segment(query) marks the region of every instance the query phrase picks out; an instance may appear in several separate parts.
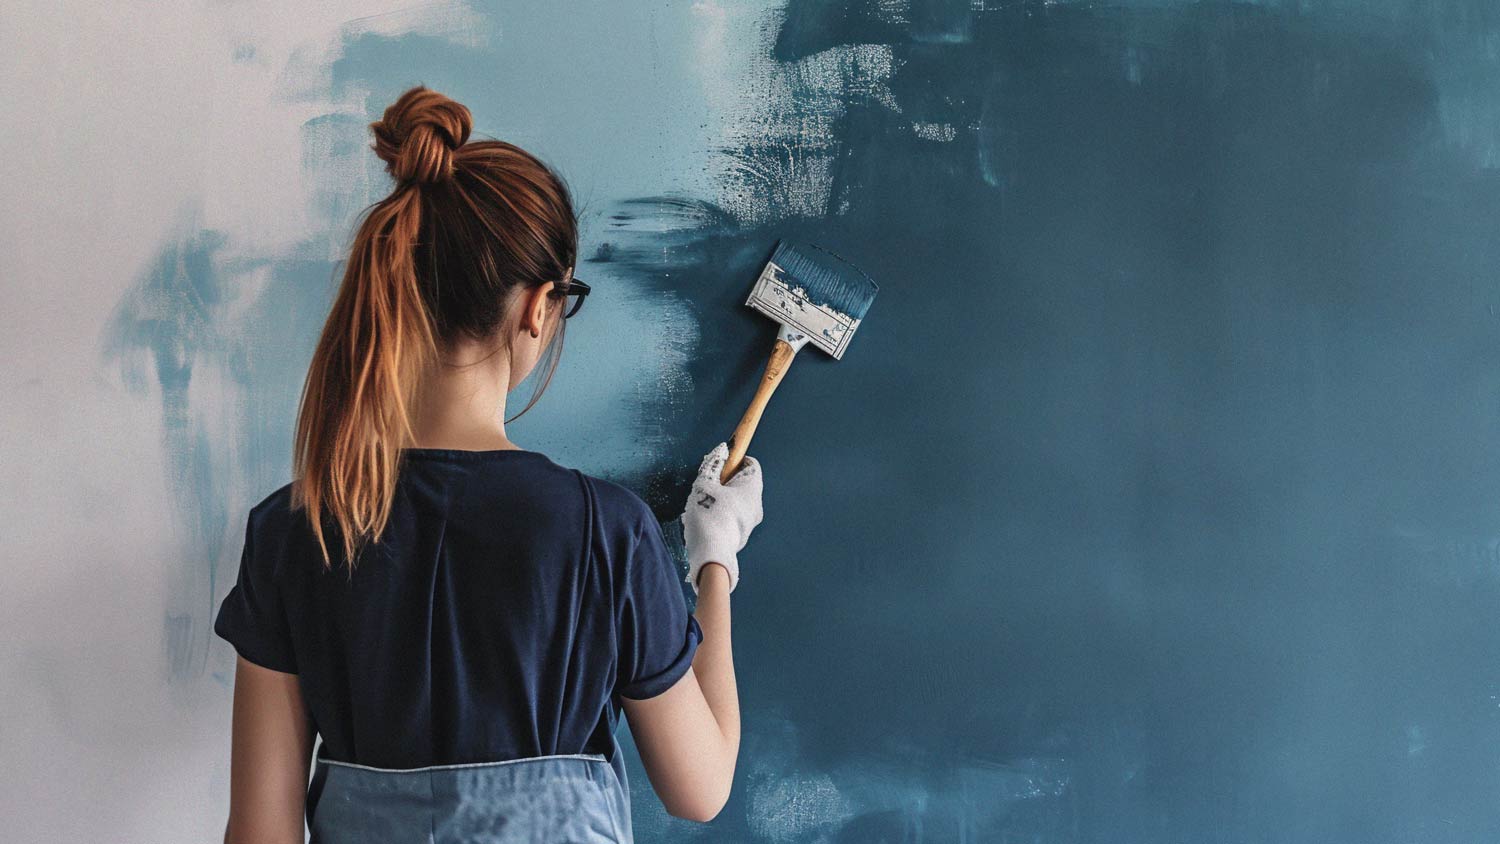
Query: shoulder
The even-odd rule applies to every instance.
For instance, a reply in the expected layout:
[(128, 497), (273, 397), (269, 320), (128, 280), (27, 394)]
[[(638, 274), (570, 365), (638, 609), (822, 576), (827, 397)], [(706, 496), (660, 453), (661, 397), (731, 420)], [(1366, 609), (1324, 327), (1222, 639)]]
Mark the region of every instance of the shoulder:
[(646, 525), (655, 523), (655, 518), (650, 508), (641, 496), (621, 483), (579, 472), (580, 477), (590, 489), (598, 510), (599, 518), (607, 523), (613, 523), (638, 531)]
[(288, 482), (270, 493), (250, 508), (248, 519), (250, 531), (256, 533), (266, 530), (286, 529), (291, 513), (292, 483)]
[(619, 482), (579, 472), (579, 476), (589, 491), (596, 541), (612, 555), (625, 560), (634, 555), (642, 545), (655, 543), (661, 535), (661, 525), (644, 499), (632, 489)]
[(249, 509), (245, 530), (246, 548), (255, 567), (259, 569), (268, 577), (275, 577), (281, 568), (280, 562), (296, 525), (292, 505), (292, 483), (288, 482), (265, 496)]
[(596, 476), (580, 473), (585, 482), (591, 486), (592, 490), (600, 505), (613, 511), (638, 517), (649, 516), (651, 512), (647, 504), (636, 492), (620, 483)]

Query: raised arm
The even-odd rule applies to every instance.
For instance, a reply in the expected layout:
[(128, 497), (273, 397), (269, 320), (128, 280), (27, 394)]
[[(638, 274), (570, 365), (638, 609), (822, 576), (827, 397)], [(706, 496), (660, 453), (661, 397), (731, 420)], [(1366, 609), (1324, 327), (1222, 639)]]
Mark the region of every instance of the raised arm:
[(762, 520), (762, 475), (759, 463), (747, 455), (741, 468), (724, 484), (719, 476), (729, 449), (722, 443), (703, 459), (682, 518), (689, 565), (689, 578), (697, 595), (696, 616), (704, 637), (685, 676), (665, 692), (646, 700), (621, 699), (653, 788), (671, 815), (704, 822), (716, 816), (728, 800), (740, 742), (740, 719), (732, 650), (729, 595), (739, 582), (738, 552), (744, 547), (752, 530)]

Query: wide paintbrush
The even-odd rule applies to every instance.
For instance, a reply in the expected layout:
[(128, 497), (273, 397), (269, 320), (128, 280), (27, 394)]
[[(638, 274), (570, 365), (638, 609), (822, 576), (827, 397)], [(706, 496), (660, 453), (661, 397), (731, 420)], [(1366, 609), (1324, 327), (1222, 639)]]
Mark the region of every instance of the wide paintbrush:
[(810, 344), (839, 360), (878, 292), (878, 286), (862, 271), (831, 251), (814, 245), (795, 245), (780, 239), (745, 303), (779, 323), (778, 333), (769, 362), (752, 401), (728, 441), (729, 453), (721, 474), (721, 482), (726, 482), (740, 466), (765, 408), (799, 349)]

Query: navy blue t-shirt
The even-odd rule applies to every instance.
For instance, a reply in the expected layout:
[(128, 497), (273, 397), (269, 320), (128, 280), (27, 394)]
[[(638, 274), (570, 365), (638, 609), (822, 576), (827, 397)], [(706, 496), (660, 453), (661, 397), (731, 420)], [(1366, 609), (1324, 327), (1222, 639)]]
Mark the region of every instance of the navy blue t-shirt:
[(659, 523), (641, 499), (622, 486), (561, 466), (539, 452), (513, 450), (405, 449), (387, 532), (360, 552), (351, 580), (341, 558), (337, 527), (326, 533), (335, 567), (327, 571), (304, 511), (290, 510), (290, 483), (270, 494), (250, 511), (238, 580), (222, 602), (213, 628), (247, 660), (297, 677), (321, 741), (320, 757), (380, 767), (406, 768), (577, 753), (609, 753), (622, 696), (642, 700), (667, 690), (685, 673), (704, 634), (687, 608), (681, 573), (666, 548)]

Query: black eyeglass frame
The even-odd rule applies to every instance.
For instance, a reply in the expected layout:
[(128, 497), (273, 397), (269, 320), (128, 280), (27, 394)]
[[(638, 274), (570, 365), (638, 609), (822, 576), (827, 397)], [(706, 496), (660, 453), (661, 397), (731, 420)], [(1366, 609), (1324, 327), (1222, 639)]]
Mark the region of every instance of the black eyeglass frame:
[(575, 277), (568, 282), (566, 287), (556, 287), (550, 292), (552, 296), (566, 300), (567, 296), (577, 295), (577, 300), (573, 303), (572, 307), (565, 312), (563, 318), (568, 319), (575, 315), (581, 308), (585, 299), (591, 290), (591, 286)]

